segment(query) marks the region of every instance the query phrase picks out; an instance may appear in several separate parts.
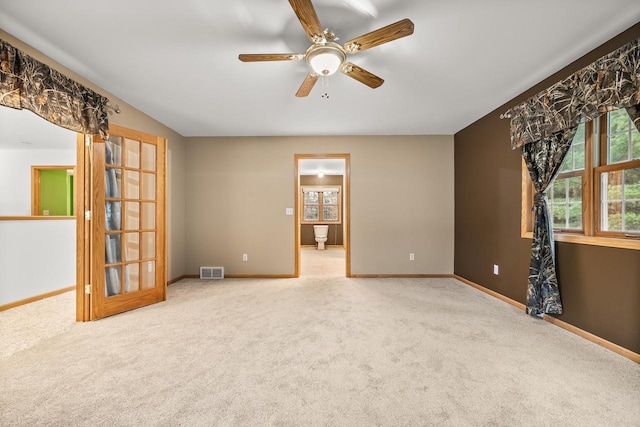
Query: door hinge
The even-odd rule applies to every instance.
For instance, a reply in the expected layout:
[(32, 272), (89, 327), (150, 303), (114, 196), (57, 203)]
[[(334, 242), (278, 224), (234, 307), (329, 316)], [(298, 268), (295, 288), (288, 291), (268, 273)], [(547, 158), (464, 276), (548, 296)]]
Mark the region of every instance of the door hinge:
[(86, 294), (91, 294), (91, 286), (90, 284), (86, 284), (84, 288), (85, 295)]
[(85, 220), (91, 220), (91, 211), (89, 210), (87, 211), (85, 211)]

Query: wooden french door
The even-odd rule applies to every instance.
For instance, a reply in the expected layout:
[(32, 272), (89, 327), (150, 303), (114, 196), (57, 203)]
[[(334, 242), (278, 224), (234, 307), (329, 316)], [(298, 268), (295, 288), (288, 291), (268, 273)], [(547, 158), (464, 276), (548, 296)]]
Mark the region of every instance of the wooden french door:
[(158, 302), (166, 299), (165, 246), (165, 189), (166, 139), (112, 125), (107, 142), (95, 137), (90, 147), (89, 199), (90, 212), (88, 216), (90, 236), (90, 290), (88, 300), (89, 308), (84, 310), (90, 321)]

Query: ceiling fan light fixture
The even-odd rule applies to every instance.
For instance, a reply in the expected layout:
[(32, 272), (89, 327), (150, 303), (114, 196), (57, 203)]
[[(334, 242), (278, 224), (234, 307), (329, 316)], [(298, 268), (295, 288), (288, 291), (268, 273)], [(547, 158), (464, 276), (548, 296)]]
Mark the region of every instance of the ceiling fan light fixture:
[(322, 76), (328, 76), (333, 74), (338, 71), (340, 67), (347, 57), (343, 49), (338, 45), (334, 43), (327, 43), (325, 44), (315, 44), (309, 48), (306, 55), (306, 59), (309, 64), (315, 73)]

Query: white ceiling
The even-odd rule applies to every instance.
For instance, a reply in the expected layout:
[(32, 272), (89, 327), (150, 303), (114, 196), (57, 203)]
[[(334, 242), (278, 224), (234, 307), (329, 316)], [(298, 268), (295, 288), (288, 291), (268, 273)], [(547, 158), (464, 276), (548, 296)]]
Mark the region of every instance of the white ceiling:
[(27, 149), (31, 150), (36, 149), (57, 149), (76, 150), (76, 133), (48, 122), (37, 115), (28, 110), (17, 110), (10, 108), (0, 107), (0, 149), (20, 150)]
[(0, 28), (25, 42), (185, 136), (382, 135), (453, 134), (640, 20), (640, 0), (317, 0), (313, 2), (323, 27), (328, 27), (344, 41), (407, 17), (415, 23), (415, 34), (349, 57), (351, 61), (386, 80), (383, 86), (374, 90), (342, 74), (329, 78), (329, 99), (322, 98), (319, 83), (307, 98), (294, 97), (308, 70), (305, 61), (246, 63), (238, 61), (239, 53), (303, 53), (310, 43), (288, 2), (284, 0), (172, 0), (111, 0), (105, 3), (92, 0), (0, 0)]

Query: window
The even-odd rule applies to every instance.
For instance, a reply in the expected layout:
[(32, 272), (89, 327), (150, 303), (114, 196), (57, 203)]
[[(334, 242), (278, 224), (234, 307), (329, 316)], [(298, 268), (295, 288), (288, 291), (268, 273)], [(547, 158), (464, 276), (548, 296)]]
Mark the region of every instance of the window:
[[(578, 128), (571, 147), (564, 160), (557, 177), (547, 190), (548, 204), (553, 223), (556, 240), (633, 249), (640, 249), (640, 135), (624, 108), (605, 114), (596, 120), (582, 124)], [(534, 190), (523, 160), (522, 237), (530, 237), (533, 228), (531, 211)]]
[(640, 135), (625, 110), (618, 110), (608, 114), (608, 119), (602, 124), (606, 131), (603, 135), (602, 139), (606, 138), (600, 152), (601, 158), (606, 159), (602, 166), (596, 168), (596, 182), (599, 184), (597, 190), (599, 205), (597, 212), (597, 231), (601, 233), (624, 237), (640, 236)]
[(303, 193), (302, 204), (303, 202), (301, 223), (340, 223), (341, 219), (341, 208), (340, 187), (328, 187), (306, 186), (302, 188)]
[(571, 146), (552, 185), (547, 189), (547, 197), (554, 228), (565, 230), (583, 230), (583, 208), (582, 195), (584, 191), (585, 175), (585, 164), (586, 124), (580, 124)]
[(74, 166), (31, 166), (31, 174), (32, 178), (31, 187), (31, 216), (74, 216)]

